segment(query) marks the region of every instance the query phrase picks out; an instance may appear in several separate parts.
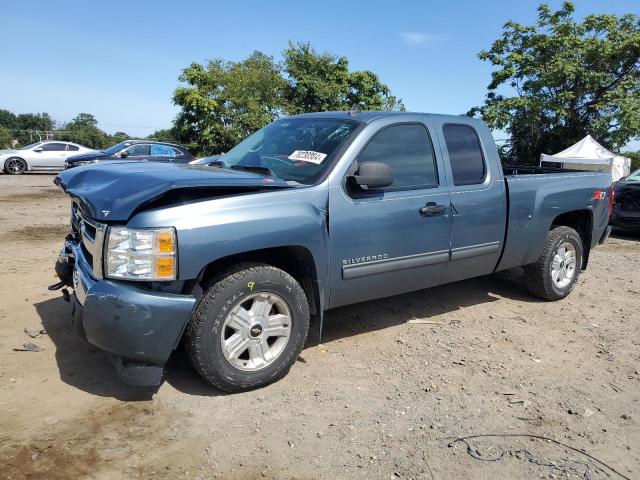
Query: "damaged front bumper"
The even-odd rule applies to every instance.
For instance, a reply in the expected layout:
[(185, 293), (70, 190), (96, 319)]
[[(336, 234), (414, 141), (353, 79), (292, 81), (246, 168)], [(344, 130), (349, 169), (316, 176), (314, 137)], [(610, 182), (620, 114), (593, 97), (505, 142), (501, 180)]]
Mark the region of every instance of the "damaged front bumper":
[(119, 375), (126, 383), (137, 385), (157, 385), (161, 382), (164, 365), (179, 341), (195, 304), (195, 297), (154, 291), (140, 287), (134, 283), (95, 278), (78, 242), (67, 240), (56, 265), (56, 272), (63, 283), (74, 288), (74, 309), (73, 322), (76, 333), (91, 344), (109, 353)]

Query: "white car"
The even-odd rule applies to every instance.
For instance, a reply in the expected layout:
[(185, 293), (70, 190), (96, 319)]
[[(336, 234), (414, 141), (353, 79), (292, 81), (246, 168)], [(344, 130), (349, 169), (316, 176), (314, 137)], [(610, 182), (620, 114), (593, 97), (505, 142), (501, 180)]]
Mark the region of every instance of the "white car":
[(18, 149), (14, 149), (0, 150), (0, 167), (8, 174), (18, 175), (28, 171), (57, 171), (65, 169), (65, 160), (68, 157), (97, 151), (74, 143), (59, 141), (44, 141), (34, 143)]

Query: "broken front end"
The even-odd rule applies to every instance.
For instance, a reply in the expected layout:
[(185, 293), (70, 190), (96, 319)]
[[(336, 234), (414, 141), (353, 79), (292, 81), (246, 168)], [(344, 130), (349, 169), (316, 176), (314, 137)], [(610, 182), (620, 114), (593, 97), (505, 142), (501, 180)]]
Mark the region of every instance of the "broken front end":
[(61, 282), (51, 287), (58, 288), (65, 286), (73, 288), (73, 326), (76, 333), (84, 340), (108, 353), (119, 375), (125, 382), (135, 385), (157, 385), (161, 382), (164, 365), (177, 345), (195, 304), (195, 297), (162, 291), (154, 278), (169, 279), (176, 272), (175, 234), (168, 233), (170, 229), (156, 229), (134, 230), (93, 220), (82, 213), (78, 200), (73, 200), (71, 214), (71, 232), (67, 238), (54, 268)]

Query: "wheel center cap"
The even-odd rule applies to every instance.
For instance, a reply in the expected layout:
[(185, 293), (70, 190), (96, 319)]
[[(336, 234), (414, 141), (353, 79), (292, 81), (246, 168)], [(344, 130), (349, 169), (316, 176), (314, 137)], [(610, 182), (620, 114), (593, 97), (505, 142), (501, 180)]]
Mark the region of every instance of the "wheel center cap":
[(252, 337), (256, 337), (260, 336), (263, 330), (262, 326), (258, 324), (256, 324), (250, 328), (250, 333)]

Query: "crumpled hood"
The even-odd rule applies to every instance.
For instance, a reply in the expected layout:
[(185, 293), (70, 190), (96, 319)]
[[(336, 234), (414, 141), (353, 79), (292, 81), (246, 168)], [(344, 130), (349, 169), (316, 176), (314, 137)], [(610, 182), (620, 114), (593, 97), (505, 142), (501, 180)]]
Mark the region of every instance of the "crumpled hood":
[(80, 200), (81, 207), (85, 214), (97, 220), (110, 221), (126, 221), (138, 207), (162, 196), (171, 190), (198, 189), (211, 189), (212, 197), (227, 190), (234, 191), (245, 188), (249, 191), (277, 188), (290, 188), (289, 184), (283, 180), (249, 172), (184, 164), (167, 163), (108, 161), (66, 170), (57, 175), (54, 182), (68, 194)]

